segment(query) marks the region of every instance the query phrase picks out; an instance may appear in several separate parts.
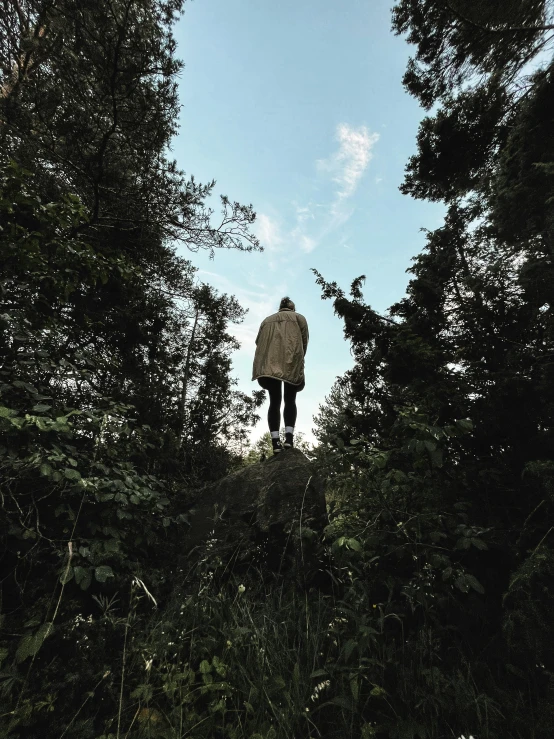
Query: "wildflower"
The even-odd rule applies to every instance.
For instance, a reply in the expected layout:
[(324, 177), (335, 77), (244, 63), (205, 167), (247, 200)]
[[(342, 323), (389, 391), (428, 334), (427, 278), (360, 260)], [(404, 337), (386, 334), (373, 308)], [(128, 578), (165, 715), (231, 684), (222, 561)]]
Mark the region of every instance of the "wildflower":
[(226, 645), (228, 648), (232, 647), (232, 642), (228, 640), (227, 639)]
[(238, 586), (238, 592), (239, 594), (243, 594), (244, 593), (246, 589), (244, 585), (242, 584)]
[(318, 696), (319, 698), (319, 693), (326, 689), (326, 688), (330, 686), (330, 680), (326, 680), (319, 683), (319, 684), (315, 686), (314, 691), (310, 698), (313, 701), (317, 700)]

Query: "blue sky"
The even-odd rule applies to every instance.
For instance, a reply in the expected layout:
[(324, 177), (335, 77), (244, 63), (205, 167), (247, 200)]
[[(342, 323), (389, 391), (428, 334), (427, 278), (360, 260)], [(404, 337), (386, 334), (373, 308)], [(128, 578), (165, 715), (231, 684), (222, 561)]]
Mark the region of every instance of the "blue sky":
[[(242, 346), (232, 359), (240, 389), (249, 392), (259, 386), (250, 381), (255, 337), (262, 318), (276, 311), (281, 297), (288, 294), (309, 323), (310, 343), (306, 359), (306, 388), (298, 397), (299, 414), (296, 428), (312, 440), (312, 417), (331, 389), (334, 380), (352, 365), (349, 344), (344, 340), (341, 323), (315, 283), (312, 267), (347, 289), (354, 277), (366, 274), (365, 299), (373, 308), (382, 313), (405, 294), (411, 260), (425, 245), (421, 228), (435, 229), (442, 222), (443, 206), (413, 200), (399, 192), (406, 162), (416, 149), (415, 137), (423, 112), (400, 84), (411, 47), (390, 32), (391, 0), (280, 0), (196, 0), (185, 5), (185, 12), (175, 28), (179, 56), (186, 64), (178, 85), (181, 105), (180, 131), (171, 148), (180, 168), (201, 182), (217, 179), (212, 206), (217, 211), (219, 193), (254, 207), (258, 217), (254, 229), (266, 250), (262, 253), (218, 252), (211, 261), (206, 254), (181, 251), (199, 270), (199, 278), (222, 291), (235, 295), (249, 311), (244, 323), (232, 329)], [(266, 431), (265, 407), (253, 438)]]

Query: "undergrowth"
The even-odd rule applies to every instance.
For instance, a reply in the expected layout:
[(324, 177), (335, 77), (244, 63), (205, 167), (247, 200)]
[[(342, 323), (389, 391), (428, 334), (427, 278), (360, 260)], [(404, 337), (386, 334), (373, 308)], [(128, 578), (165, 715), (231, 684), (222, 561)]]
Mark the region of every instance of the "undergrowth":
[[(554, 707), (548, 622), (552, 560), (544, 520), (529, 518), (519, 540), (523, 553), (537, 540), (520, 565), (513, 566), (500, 548), (501, 534), (475, 520), (476, 510), (453, 483), (442, 461), (459, 454), (460, 442), (471, 426), (466, 422), (440, 429), (408, 409), (398, 422), (396, 447), (384, 452), (362, 438), (319, 462), (322, 471), (330, 463), (335, 473), (327, 478), (331, 517), (319, 545), (320, 577), (272, 573), (253, 567), (239, 575), (213, 554), (186, 554), (186, 529), (166, 543), (165, 558), (138, 560), (111, 578), (98, 580), (86, 589), (68, 574), (75, 546), (71, 545), (62, 567), (46, 564), (40, 581), (38, 559), (18, 587), (29, 621), (17, 620), (23, 606), (4, 609), (0, 681), (0, 735), (17, 739), (154, 739), (158, 738), (231, 739), (456, 739), (473, 736), (477, 739), (548, 739)], [(550, 510), (550, 465), (529, 469), (529, 482), (543, 498), (542, 510)], [(43, 584), (49, 578), (56, 585), (50, 595)]]

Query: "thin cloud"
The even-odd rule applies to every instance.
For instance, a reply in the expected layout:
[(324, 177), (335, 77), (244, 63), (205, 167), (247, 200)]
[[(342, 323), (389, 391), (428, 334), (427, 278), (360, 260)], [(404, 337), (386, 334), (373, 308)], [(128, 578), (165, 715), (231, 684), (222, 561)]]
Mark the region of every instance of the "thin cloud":
[(339, 200), (351, 197), (354, 193), (373, 155), (372, 150), (379, 139), (379, 134), (370, 132), (366, 126), (355, 128), (345, 123), (337, 125), (336, 138), (339, 143), (339, 149), (328, 159), (318, 160), (316, 164), (318, 169), (323, 172), (329, 172), (333, 175), (332, 179), (340, 186), (336, 194)]
[(301, 250), (306, 253), (309, 253), (315, 249), (317, 245), (316, 239), (312, 237), (305, 233), (303, 233), (301, 229), (297, 227), (297, 228), (292, 231), (290, 235), (291, 240), (296, 243)]
[(306, 206), (300, 206), (294, 203), (296, 210), (296, 216), (298, 224), (304, 223), (310, 220), (315, 220), (315, 215), (311, 209), (310, 205)]
[(255, 225), (256, 236), (259, 238), (262, 245), (266, 249), (270, 251), (278, 251), (283, 242), (283, 241), (278, 224), (267, 215), (262, 213), (257, 215)]
[(268, 256), (268, 265), (271, 271), (278, 269), (283, 250), (284, 242), (285, 241), (279, 225), (276, 221), (266, 214), (258, 212), (254, 226), (254, 230), (257, 237), (258, 237)]
[(362, 178), (373, 156), (373, 149), (379, 139), (379, 133), (371, 133), (366, 126), (354, 127), (346, 123), (342, 123), (337, 126), (335, 137), (339, 144), (338, 148), (329, 158), (316, 160), (316, 168), (322, 174), (328, 175), (328, 181), (337, 184), (326, 203), (310, 201), (306, 204), (300, 204), (296, 201), (292, 201), (294, 212), (294, 222), (291, 228), (283, 231), (275, 220), (263, 213), (258, 215), (255, 228), (256, 233), (262, 244), (270, 254), (268, 265), (271, 271), (281, 270), (286, 262), (299, 251), (308, 254), (316, 249), (321, 240), (344, 225), (353, 215), (355, 208), (350, 200), (355, 193)]

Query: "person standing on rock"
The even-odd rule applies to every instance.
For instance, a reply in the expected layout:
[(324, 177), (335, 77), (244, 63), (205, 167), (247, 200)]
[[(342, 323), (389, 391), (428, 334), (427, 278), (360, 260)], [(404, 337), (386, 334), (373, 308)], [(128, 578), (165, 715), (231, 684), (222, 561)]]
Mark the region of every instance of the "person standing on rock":
[(284, 297), (280, 303), (279, 311), (263, 320), (256, 339), (256, 350), (254, 359), (252, 381), (257, 380), (260, 386), (268, 391), (269, 397), (268, 422), (274, 456), (283, 450), (280, 440), (281, 403), (284, 385), (284, 400), (285, 448), (293, 447), (294, 428), (297, 416), (296, 394), (305, 388), (304, 361), (309, 337), (307, 321), (304, 316), (296, 312), (294, 302), (288, 297)]

